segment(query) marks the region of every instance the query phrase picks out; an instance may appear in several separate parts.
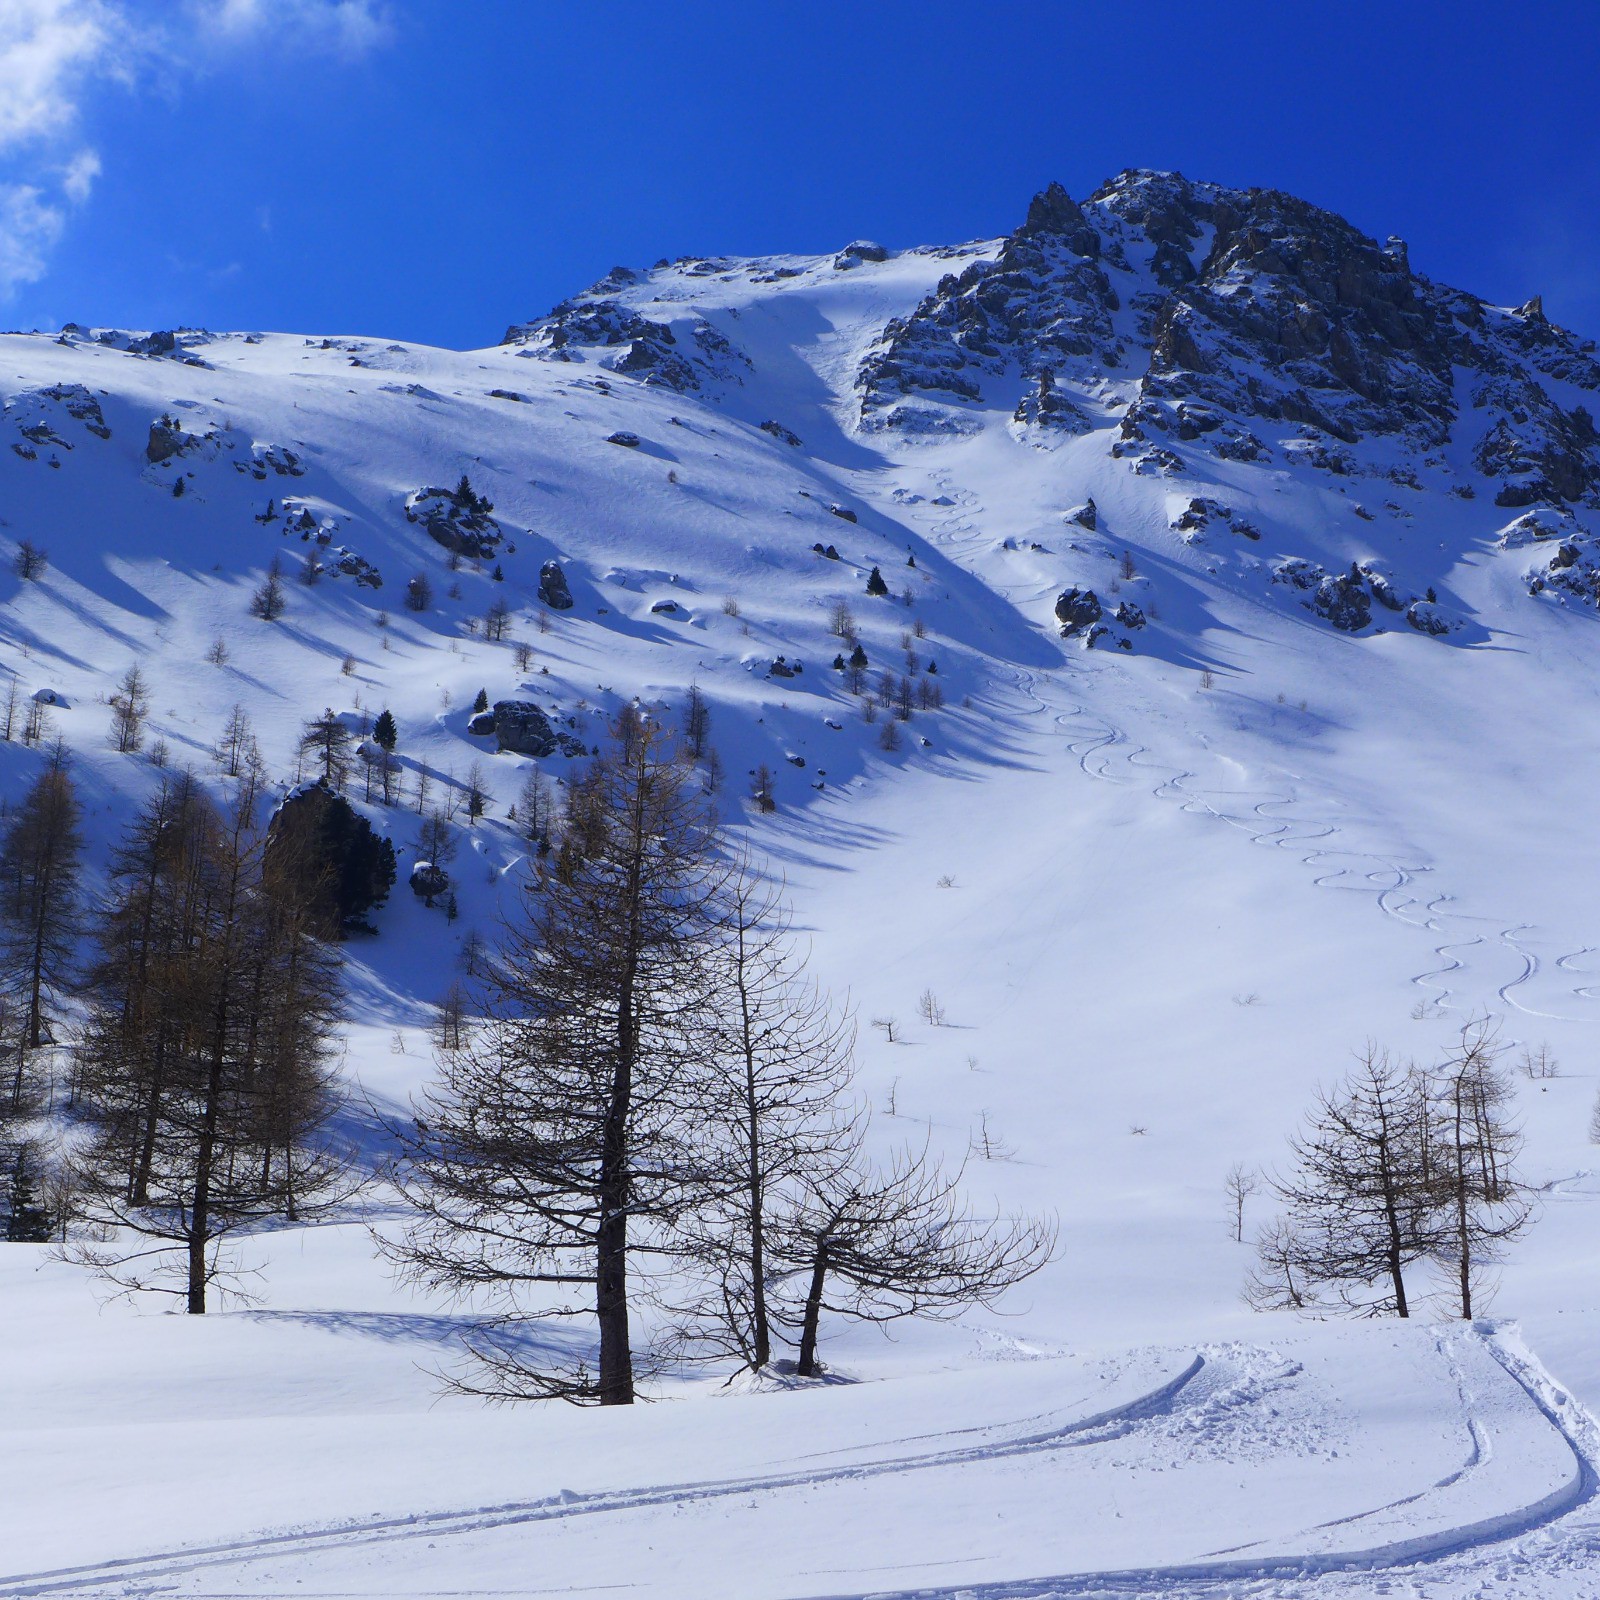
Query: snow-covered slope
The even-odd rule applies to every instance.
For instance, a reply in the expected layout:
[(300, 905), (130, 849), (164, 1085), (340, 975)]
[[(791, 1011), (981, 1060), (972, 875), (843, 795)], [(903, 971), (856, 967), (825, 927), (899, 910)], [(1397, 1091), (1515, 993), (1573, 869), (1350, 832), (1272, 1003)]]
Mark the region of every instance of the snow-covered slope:
[[(0, 1250), (0, 1431), (27, 1471), (0, 1503), (0, 1588), (31, 1594), (163, 1582), (175, 1592), (530, 1592), (612, 1582), (664, 1594), (1233, 1593), (1267, 1567), (1266, 1593), (1381, 1593), (1365, 1566), (1426, 1561), (1427, 1593), (1575, 1597), (1595, 1590), (1597, 1163), (1587, 1139), (1600, 968), (1592, 708), (1599, 692), (1593, 351), (1528, 308), (1500, 311), (1413, 274), (1403, 252), (1291, 198), (1133, 172), (1079, 206), (1052, 188), (1009, 239), (893, 254), (862, 243), (827, 258), (693, 259), (611, 276), (491, 349), (460, 354), (357, 338), (91, 332), (0, 337), (0, 535), (49, 550), (39, 579), (0, 578), (0, 659), (72, 747), (92, 805), (96, 858), (158, 770), (109, 746), (107, 692), (135, 659), (153, 684), (152, 737), (203, 772), (231, 706), (243, 705), (284, 782), (306, 716), (394, 711), (409, 782), (425, 767), (437, 795), (481, 762), (496, 804), (463, 838), (455, 925), (403, 889), (415, 812), (368, 808), (402, 853), (402, 886), (352, 953), (350, 1079), (396, 1106), (429, 1072), (424, 1023), (463, 942), (513, 890), (525, 846), (503, 819), (531, 762), (466, 731), (474, 693), (538, 703), (576, 751), (630, 698), (676, 715), (691, 682), (708, 695), (727, 811), (786, 876), (820, 977), (902, 1033), (862, 1028), (862, 1067), (882, 1131), (974, 1158), (973, 1188), (1062, 1217), (1061, 1257), (997, 1316), (882, 1338), (830, 1330), (838, 1386), (728, 1395), (688, 1378), (628, 1417), (437, 1406), (427, 1368), (449, 1361), (455, 1314), (396, 1293), (356, 1218), (255, 1240), (261, 1305), (192, 1320), (97, 1303), (92, 1282), (25, 1245)], [(1506, 1268), (1492, 1325), (1318, 1327), (1246, 1312), (1220, 1185), (1230, 1163), (1273, 1164), (1309, 1095), (1369, 1035), (1423, 1058), (1484, 1012), (1512, 1050), (1549, 1043), (1563, 1075), (1518, 1083), (1541, 1216)], [(871, 667), (930, 687), (893, 751), (834, 666), (838, 604), (849, 606)], [(249, 601), (274, 555), (289, 573), (287, 616), (260, 622)], [(0, 744), (0, 781), (15, 795), (43, 756)], [(446, 492), (465, 474), (494, 510), (472, 525)], [(776, 813), (744, 800), (758, 765), (776, 772)], [(514, 609), (505, 639), (487, 640), (480, 620), (501, 597)], [(947, 1026), (912, 1021), (925, 987), (943, 1002)], [(575, 604), (539, 598), (553, 560)], [(416, 573), (434, 590), (425, 611), (403, 602)]]

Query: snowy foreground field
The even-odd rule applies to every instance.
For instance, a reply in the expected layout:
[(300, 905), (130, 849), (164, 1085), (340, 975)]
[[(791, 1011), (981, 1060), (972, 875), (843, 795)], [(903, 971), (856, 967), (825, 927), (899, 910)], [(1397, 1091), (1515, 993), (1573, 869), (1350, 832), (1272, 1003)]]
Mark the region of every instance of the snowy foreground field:
[[(467, 937), (516, 907), (528, 844), (504, 818), (531, 764), (466, 732), (474, 692), (539, 701), (590, 738), (626, 702), (675, 720), (690, 682), (708, 696), (728, 821), (784, 879), (818, 979), (854, 1005), (876, 1137), (962, 1159), (976, 1201), (1060, 1218), (1057, 1258), (990, 1311), (941, 1324), (825, 1328), (825, 1382), (669, 1371), (634, 1408), (490, 1407), (440, 1394), (467, 1312), (398, 1289), (369, 1236), (399, 1217), (377, 1185), (330, 1219), (258, 1233), (241, 1246), (244, 1298), (194, 1318), (124, 1299), (38, 1245), (0, 1244), (0, 1596), (517, 1596), (601, 1593), (704, 1600), (876, 1595), (1594, 1600), (1600, 1589), (1600, 1159), (1588, 1135), (1599, 1076), (1599, 625), (1591, 609), (1527, 592), (1528, 545), (1463, 447), (1442, 447), (1399, 489), (1400, 443), (1364, 441), (1333, 477), (1271, 441), (1265, 463), (1194, 455), (1189, 478), (1137, 473), (1106, 441), (1132, 390), (1114, 375), (1075, 396), (1095, 430), (1042, 444), (1012, 422), (1019, 388), (968, 404), (961, 430), (913, 441), (853, 429), (851, 376), (880, 329), (989, 244), (836, 270), (825, 260), (668, 270), (630, 292), (652, 317), (694, 313), (746, 354), (684, 394), (579, 361), (275, 336), (191, 341), (195, 364), (107, 339), (0, 338), (7, 449), (0, 454), (0, 533), (49, 548), (42, 579), (0, 578), (0, 655), (27, 695), (46, 688), (86, 800), (92, 872), (158, 771), (108, 746), (106, 692), (134, 658), (153, 683), (152, 733), (203, 773), (230, 706), (246, 707), (275, 778), (287, 784), (305, 718), (394, 711), (406, 770), (448, 789), (479, 759), (493, 799), (485, 821), (459, 830), (457, 923), (408, 892), (418, 815), (362, 803), (400, 852), (401, 878), (372, 938), (349, 943), (348, 1126), (375, 1165), (384, 1142), (365, 1105), (398, 1116), (434, 1072), (428, 1023)], [(1282, 1168), (1288, 1134), (1367, 1040), (1430, 1062), (1476, 1017), (1500, 1028), (1536, 1211), (1476, 1322), (1452, 1321), (1445, 1279), (1417, 1270), (1422, 1312), (1405, 1324), (1251, 1312), (1240, 1295), (1272, 1197), (1252, 1195), (1238, 1243), (1222, 1185), (1229, 1167)], [(1271, 560), (1390, 561), (1449, 623), (1336, 631), (1269, 574)], [(851, 605), (874, 667), (898, 660), (913, 617), (945, 695), (888, 751), (831, 665), (837, 601)], [(332, 573), (265, 624), (247, 604), (270, 558), (312, 546), (262, 515), (268, 496), (383, 572), (379, 591)], [(516, 551), (447, 572), (406, 498), (469, 472)], [(1092, 584), (1149, 612), (1127, 650), (1059, 636), (1056, 596)], [(1197, 496), (1224, 497), (1251, 534), (1176, 528)], [(476, 620), (502, 595), (532, 656), (524, 671)], [(536, 580), (547, 558), (562, 562), (577, 604), (541, 619)], [(0, 744), (6, 796), (22, 792), (44, 757)], [(412, 572), (431, 572), (438, 603), (413, 614), (400, 597)], [(97, 399), (105, 437), (63, 407), (74, 384)], [(747, 803), (752, 769), (776, 771), (776, 812)], [(1560, 1066), (1547, 1078), (1514, 1070), (1542, 1047)], [(175, 455), (145, 445), (164, 414)], [(895, 593), (865, 595), (875, 565)]]

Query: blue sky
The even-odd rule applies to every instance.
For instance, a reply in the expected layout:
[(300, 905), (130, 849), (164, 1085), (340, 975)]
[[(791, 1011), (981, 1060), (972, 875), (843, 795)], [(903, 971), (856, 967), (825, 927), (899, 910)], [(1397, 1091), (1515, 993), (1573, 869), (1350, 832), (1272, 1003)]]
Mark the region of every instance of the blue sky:
[(387, 335), (463, 347), (485, 344), (610, 268), (681, 254), (828, 250), (861, 235), (899, 246), (1000, 234), (1018, 223), (1030, 195), (1053, 178), (1079, 196), (1124, 166), (1177, 167), (1192, 176), (1288, 189), (1345, 214), (1373, 235), (1403, 234), (1417, 269), (1504, 303), (1541, 293), (1556, 320), (1600, 336), (1600, 151), (1594, 107), (1600, 72), (1600, 9), (1580, 3), (1257, 4), (1252, 0), (952, 4), (945, 0), (680, 0), (679, 4), (529, 0), (0, 0), (0, 326), (199, 326)]

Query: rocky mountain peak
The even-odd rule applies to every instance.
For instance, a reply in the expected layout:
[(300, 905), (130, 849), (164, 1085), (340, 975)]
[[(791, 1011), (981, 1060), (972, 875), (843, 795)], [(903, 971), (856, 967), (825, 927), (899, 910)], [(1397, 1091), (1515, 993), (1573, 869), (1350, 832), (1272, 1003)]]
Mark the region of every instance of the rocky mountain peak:
[(1427, 465), (1448, 476), (1487, 475), (1498, 503), (1513, 506), (1594, 497), (1600, 472), (1587, 398), (1600, 388), (1593, 347), (1547, 321), (1538, 298), (1505, 312), (1413, 271), (1404, 239), (1379, 242), (1337, 214), (1279, 190), (1228, 188), (1189, 180), (1180, 173), (1130, 169), (1103, 184), (1080, 205), (1054, 182), (1033, 198), (1022, 224), (993, 257), (948, 278), (908, 316), (893, 320), (862, 363), (857, 382), (862, 426), (924, 436), (974, 431), (984, 411), (1003, 405), (1039, 441), (1106, 428), (1113, 452), (1161, 473), (1182, 470), (1181, 445), (1233, 459), (1307, 461), (1339, 474), (1359, 470), (1358, 455), (1376, 440), (1396, 440), (1411, 460), (1381, 470), (1413, 475)]

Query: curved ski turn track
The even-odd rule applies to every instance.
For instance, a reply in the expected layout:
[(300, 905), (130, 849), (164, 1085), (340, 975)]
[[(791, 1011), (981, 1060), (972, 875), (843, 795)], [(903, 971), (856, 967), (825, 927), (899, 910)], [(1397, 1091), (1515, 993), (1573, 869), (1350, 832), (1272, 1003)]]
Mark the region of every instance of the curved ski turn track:
[[(1420, 881), (1431, 869), (1399, 857), (1342, 843), (1351, 824), (1312, 814), (1320, 803), (1297, 794), (1195, 788), (1196, 772), (1166, 766), (1101, 713), (1063, 695), (1054, 677), (1016, 668), (1000, 689), (1022, 695), (1033, 714), (1046, 716), (1058, 727), (1084, 775), (1103, 782), (1138, 784), (1189, 813), (1207, 816), (1246, 834), (1254, 845), (1290, 851), (1312, 872), (1316, 888), (1370, 894), (1383, 915), (1428, 934), (1445, 936), (1431, 950), (1438, 962), (1410, 978), (1436, 1013), (1455, 1012), (1466, 1018), (1487, 1013), (1495, 999), (1510, 1011), (1532, 1019), (1567, 1021), (1587, 1020), (1542, 1008), (1531, 1000), (1532, 987), (1541, 976), (1557, 971), (1565, 977), (1596, 977), (1578, 963), (1597, 952), (1589, 946), (1544, 961), (1529, 945), (1532, 925), (1450, 909), (1452, 896), (1442, 893), (1423, 898)], [(1502, 982), (1472, 982), (1472, 952), (1498, 955), (1514, 972)], [(1558, 983), (1556, 991), (1581, 1007), (1600, 999), (1600, 983)]]

